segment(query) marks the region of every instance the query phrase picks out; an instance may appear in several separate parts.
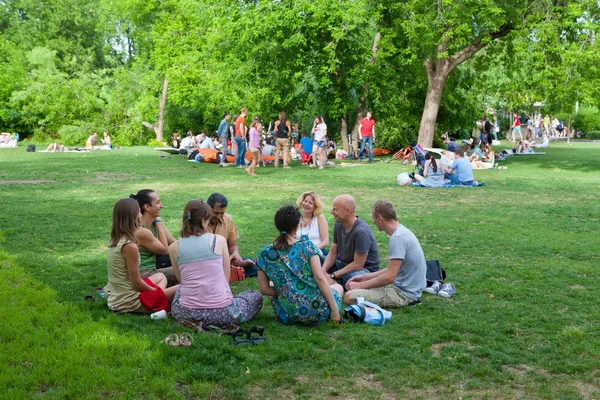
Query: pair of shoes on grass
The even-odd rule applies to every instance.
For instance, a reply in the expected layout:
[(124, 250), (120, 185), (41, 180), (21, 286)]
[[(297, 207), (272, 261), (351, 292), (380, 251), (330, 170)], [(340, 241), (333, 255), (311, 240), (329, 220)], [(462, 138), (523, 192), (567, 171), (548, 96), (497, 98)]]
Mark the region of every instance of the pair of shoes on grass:
[(432, 286), (424, 288), (424, 291), (431, 294), (435, 294), (447, 298), (452, 297), (456, 291), (455, 285), (451, 283), (444, 283), (441, 281), (435, 281)]
[(161, 343), (164, 343), (168, 345), (176, 347), (180, 346), (187, 347), (191, 347), (193, 342), (193, 337), (189, 333), (185, 332), (179, 336), (176, 334), (172, 334), (165, 338)]

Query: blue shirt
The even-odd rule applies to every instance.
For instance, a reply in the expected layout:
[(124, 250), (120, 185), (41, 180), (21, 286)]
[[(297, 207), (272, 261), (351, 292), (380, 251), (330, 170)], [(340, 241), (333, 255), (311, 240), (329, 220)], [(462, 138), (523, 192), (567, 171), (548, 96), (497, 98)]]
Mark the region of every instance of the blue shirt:
[(452, 140), (449, 144), (448, 142), (447, 149), (448, 151), (455, 152), (457, 151), (459, 147), (457, 143), (453, 141)]
[(456, 173), (457, 177), (460, 182), (469, 182), (474, 180), (472, 168), (470, 161), (464, 157), (459, 157), (461, 158), (456, 158), (451, 167)]
[(229, 136), (228, 131), (229, 124), (228, 123), (224, 118), (219, 125), (217, 133), (220, 139), (221, 138), (226, 138)]
[(308, 137), (304, 137), (300, 140), (300, 144), (302, 145), (304, 153), (311, 154), (313, 145), (312, 140)]

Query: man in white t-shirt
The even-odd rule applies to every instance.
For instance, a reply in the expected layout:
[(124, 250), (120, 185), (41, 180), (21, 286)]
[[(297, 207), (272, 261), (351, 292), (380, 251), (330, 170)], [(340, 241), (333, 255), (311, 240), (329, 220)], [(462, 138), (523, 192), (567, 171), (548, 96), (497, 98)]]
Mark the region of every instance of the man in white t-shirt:
[(188, 132), (185, 138), (181, 140), (180, 147), (180, 149), (188, 150), (192, 148), (194, 143), (194, 139), (191, 132)]
[(209, 137), (208, 138), (205, 134), (205, 137), (203, 141), (201, 142), (199, 142), (199, 148), (204, 149), (215, 149), (213, 138)]

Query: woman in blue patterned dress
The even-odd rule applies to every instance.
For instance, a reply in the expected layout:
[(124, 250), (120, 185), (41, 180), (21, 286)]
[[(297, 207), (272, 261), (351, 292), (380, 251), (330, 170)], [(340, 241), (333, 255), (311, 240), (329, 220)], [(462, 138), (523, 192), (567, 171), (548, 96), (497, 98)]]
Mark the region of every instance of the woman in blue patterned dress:
[(281, 207), (275, 215), (274, 221), (279, 234), (274, 243), (263, 248), (258, 254), (257, 266), (259, 287), (262, 294), (269, 296), (277, 318), (284, 324), (294, 324), (313, 325), (330, 319), (339, 322), (340, 318), (341, 299), (343, 294), (343, 287), (338, 284), (329, 285), (322, 271), (319, 256), (319, 251), (311, 241), (307, 240), (298, 241), (295, 236), (301, 215), (297, 208), (290, 205)]

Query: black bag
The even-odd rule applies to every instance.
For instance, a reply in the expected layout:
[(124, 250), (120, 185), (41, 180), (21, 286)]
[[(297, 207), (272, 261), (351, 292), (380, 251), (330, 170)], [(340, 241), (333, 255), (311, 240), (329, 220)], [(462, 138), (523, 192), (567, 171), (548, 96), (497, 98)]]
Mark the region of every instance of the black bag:
[(426, 260), (427, 269), (426, 273), (427, 287), (432, 286), (435, 281), (444, 281), (446, 277), (446, 272), (441, 266), (439, 260)]
[(191, 152), (188, 157), (188, 160), (194, 160), (197, 154), (198, 156), (199, 152), (198, 150), (195, 150)]
[(36, 150), (36, 145), (33, 144), (29, 144), (26, 151), (29, 152), (35, 152)]

